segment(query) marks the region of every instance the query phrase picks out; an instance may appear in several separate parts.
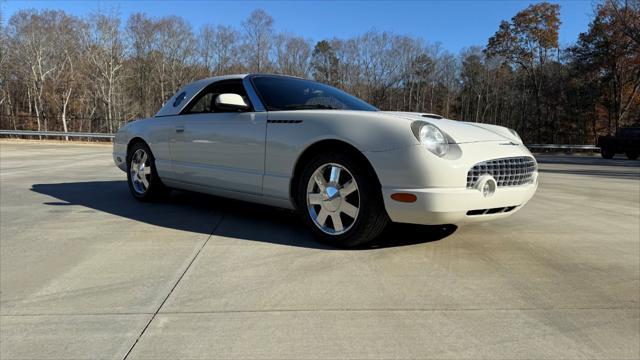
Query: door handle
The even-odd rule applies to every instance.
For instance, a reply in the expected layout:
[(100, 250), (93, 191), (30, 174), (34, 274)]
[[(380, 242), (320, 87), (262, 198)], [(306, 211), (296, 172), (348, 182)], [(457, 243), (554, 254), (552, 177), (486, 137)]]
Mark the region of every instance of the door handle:
[(185, 129), (185, 127), (183, 126), (176, 126), (175, 129), (176, 133), (184, 133)]

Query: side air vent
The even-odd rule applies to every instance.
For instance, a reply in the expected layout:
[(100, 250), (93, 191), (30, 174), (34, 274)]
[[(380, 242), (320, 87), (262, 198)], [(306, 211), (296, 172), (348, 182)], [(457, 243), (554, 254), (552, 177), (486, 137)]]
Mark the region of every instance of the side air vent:
[(430, 113), (426, 113), (421, 115), (422, 117), (436, 119), (443, 119), (443, 116), (436, 114)]
[(268, 120), (267, 123), (280, 124), (297, 124), (302, 123), (302, 120)]

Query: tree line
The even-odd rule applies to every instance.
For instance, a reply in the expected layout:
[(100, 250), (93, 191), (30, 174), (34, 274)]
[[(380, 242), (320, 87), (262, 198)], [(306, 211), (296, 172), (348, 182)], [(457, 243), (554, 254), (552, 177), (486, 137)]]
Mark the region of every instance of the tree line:
[(114, 132), (127, 121), (151, 116), (183, 85), (197, 79), (215, 75), (252, 72), (279, 73), (315, 79), (345, 90), (384, 110), (437, 113), (453, 119), (502, 125), (516, 129), (527, 143), (593, 143), (596, 136), (613, 132), (620, 127), (640, 121), (640, 0), (606, 0), (596, 5), (590, 24), (574, 43), (565, 47), (559, 46), (560, 5), (542, 2), (531, 5), (501, 23), (484, 46), (471, 47), (455, 54), (419, 38), (388, 32), (368, 31), (354, 37), (325, 39), (316, 42), (292, 33), (277, 31), (272, 17), (263, 10), (254, 10), (238, 28), (220, 24), (206, 24), (196, 30), (183, 18), (175, 16), (152, 18), (142, 13), (132, 14), (125, 22), (115, 13), (103, 12), (80, 18), (58, 10), (22, 10), (12, 15), (0, 29), (0, 128), (9, 129)]

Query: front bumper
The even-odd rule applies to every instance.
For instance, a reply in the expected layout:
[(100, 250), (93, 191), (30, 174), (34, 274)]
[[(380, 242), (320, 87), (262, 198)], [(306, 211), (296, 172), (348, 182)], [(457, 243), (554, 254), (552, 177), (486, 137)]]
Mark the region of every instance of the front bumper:
[[(514, 213), (530, 200), (537, 188), (537, 181), (532, 184), (510, 187), (499, 187), (493, 195), (485, 198), (480, 191), (475, 189), (459, 188), (407, 189), (383, 188), (384, 203), (388, 214), (392, 221), (396, 222), (426, 225), (453, 224), (491, 220), (506, 217)], [(392, 193), (410, 193), (416, 195), (417, 199), (414, 203), (399, 202), (390, 198)], [(490, 211), (500, 211), (494, 213)]]
[(117, 152), (114, 151), (112, 155), (113, 155), (113, 158), (114, 162), (118, 168), (125, 172), (127, 171), (126, 159), (126, 155), (125, 153)]
[[(391, 219), (396, 222), (430, 225), (451, 224), (489, 220), (506, 217), (516, 212), (532, 197), (537, 188), (537, 171), (534, 175), (533, 183), (519, 186), (499, 186), (493, 195), (485, 198), (479, 190), (467, 188), (467, 176), (470, 169), (477, 164), (489, 160), (514, 157), (533, 157), (525, 146), (499, 141), (457, 144), (449, 151), (448, 155), (442, 158), (436, 156), (422, 146), (418, 145), (382, 152), (364, 152), (376, 172), (381, 185), (386, 209)], [(399, 202), (390, 198), (393, 193), (412, 193), (418, 198), (413, 203)], [(499, 212), (501, 208), (511, 208), (504, 212)], [(492, 210), (487, 213), (478, 210)]]

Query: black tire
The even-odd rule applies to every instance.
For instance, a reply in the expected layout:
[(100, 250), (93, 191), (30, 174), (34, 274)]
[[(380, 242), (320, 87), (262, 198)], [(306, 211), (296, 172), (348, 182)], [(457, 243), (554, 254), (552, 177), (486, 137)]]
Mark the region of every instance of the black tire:
[[(374, 240), (385, 228), (390, 221), (384, 206), (379, 184), (376, 176), (367, 164), (363, 164), (355, 155), (348, 152), (333, 151), (316, 155), (304, 166), (296, 188), (296, 205), (304, 220), (311, 230), (318, 241), (337, 247), (355, 247)], [(338, 211), (337, 216), (351, 223), (344, 223), (344, 233), (330, 234), (322, 230), (313, 217), (310, 207), (318, 209), (316, 220), (320, 217), (324, 205), (308, 205), (308, 187), (313, 186), (322, 194), (317, 185), (310, 185), (310, 180), (316, 171), (326, 166), (334, 167), (336, 165), (343, 168), (339, 179), (354, 179), (357, 189), (351, 194), (343, 196), (340, 190), (340, 202), (349, 202), (358, 208), (355, 219)], [(329, 217), (325, 217), (326, 221), (331, 223), (334, 228), (333, 220), (336, 212), (332, 212)], [(331, 177), (324, 177), (329, 180), (328, 184), (331, 184)], [(341, 185), (338, 189), (345, 189)], [(323, 199), (322, 204), (327, 204)]]
[(607, 159), (611, 159), (614, 157), (615, 153), (609, 149), (605, 147), (601, 148), (601, 154), (602, 158)]
[[(156, 201), (164, 198), (171, 191), (162, 182), (158, 175), (155, 163), (155, 159), (150, 149), (146, 143), (142, 142), (137, 142), (131, 146), (127, 155), (127, 180), (130, 191), (134, 198), (141, 201)], [(138, 170), (132, 172), (132, 164), (139, 151), (147, 155), (144, 168), (150, 168), (150, 173), (144, 175)], [(144, 176), (148, 186), (143, 186), (142, 180), (142, 176)]]
[(629, 160), (634, 160), (638, 159), (638, 158), (640, 154), (639, 152), (629, 151), (628, 152), (627, 150), (626, 155)]

